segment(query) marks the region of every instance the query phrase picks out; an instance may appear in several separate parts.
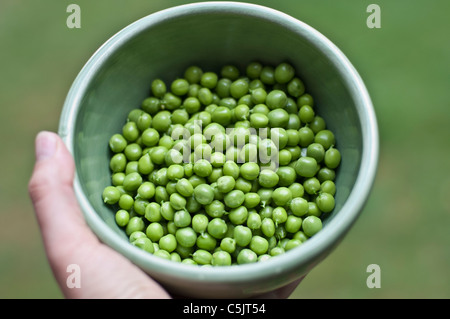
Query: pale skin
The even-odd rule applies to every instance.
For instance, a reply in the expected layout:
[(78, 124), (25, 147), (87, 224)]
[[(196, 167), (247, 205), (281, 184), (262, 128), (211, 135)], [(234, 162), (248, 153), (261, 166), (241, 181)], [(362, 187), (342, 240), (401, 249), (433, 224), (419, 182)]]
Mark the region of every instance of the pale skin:
[[(102, 243), (91, 230), (86, 223), (74, 193), (73, 182), (75, 167), (72, 156), (59, 136), (55, 133), (43, 131), (36, 136), (35, 144), (36, 160), (33, 172), (29, 182), (28, 188), (42, 236), (43, 241), (48, 260), (56, 280), (65, 298), (74, 298), (87, 299), (91, 298), (124, 299), (132, 298), (143, 299), (160, 299), (173, 297), (157, 282), (119, 253)], [(81, 272), (81, 284), (79, 288), (69, 287), (66, 280), (70, 274), (66, 268), (72, 264), (78, 265)], [(298, 281), (285, 287), (259, 297), (262, 298), (287, 298), (300, 282)]]

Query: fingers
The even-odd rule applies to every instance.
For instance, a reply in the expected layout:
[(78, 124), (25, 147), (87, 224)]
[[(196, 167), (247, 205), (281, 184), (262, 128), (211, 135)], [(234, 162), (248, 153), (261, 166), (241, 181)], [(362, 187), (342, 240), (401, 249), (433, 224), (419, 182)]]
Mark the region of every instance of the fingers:
[(35, 142), (36, 154), (36, 161), (32, 176), (28, 185), (29, 194), (33, 204), (49, 261), (58, 282), (62, 282), (66, 276), (67, 261), (73, 256), (74, 251), (81, 244), (85, 245), (98, 244), (98, 240), (87, 228), (75, 197), (72, 186), (74, 174), (74, 163), (71, 155), (57, 134), (49, 132), (42, 132), (37, 135)]
[[(42, 132), (37, 135), (35, 142), (36, 152), (36, 163), (28, 187), (29, 192), (41, 231), (46, 252), (55, 277), (65, 296), (71, 298), (165, 298), (169, 295), (155, 282), (137, 267), (115, 251), (100, 242), (87, 225), (85, 221), (73, 190), (73, 181), (75, 168), (72, 156), (57, 134), (49, 132)], [(73, 287), (67, 283), (73, 269), (79, 269), (81, 277), (80, 287)]]

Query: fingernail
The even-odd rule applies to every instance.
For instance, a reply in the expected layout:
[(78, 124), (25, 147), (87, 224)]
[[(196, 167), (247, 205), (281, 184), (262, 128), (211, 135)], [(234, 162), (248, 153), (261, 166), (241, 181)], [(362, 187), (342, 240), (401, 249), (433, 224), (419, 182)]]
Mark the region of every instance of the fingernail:
[(53, 133), (44, 131), (39, 133), (36, 137), (35, 145), (36, 149), (36, 160), (39, 161), (52, 157), (55, 152), (56, 148), (56, 139)]

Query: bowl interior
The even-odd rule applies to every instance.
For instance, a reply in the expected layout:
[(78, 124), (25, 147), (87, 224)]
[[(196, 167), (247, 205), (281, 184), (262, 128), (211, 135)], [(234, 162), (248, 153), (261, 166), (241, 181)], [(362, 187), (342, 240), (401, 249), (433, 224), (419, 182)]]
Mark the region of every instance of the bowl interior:
[[(69, 93), (61, 120), (60, 133), (68, 142), (75, 158), (80, 200), (85, 211), (94, 212), (107, 227), (121, 237), (120, 241), (127, 242), (127, 238), (122, 229), (116, 225), (113, 210), (102, 202), (102, 191), (110, 182), (108, 139), (115, 133), (119, 132), (129, 111), (140, 106), (142, 100), (149, 96), (150, 82), (157, 77), (169, 82), (183, 75), (184, 70), (191, 65), (199, 65), (205, 70), (218, 71), (221, 66), (228, 63), (243, 68), (250, 62), (255, 60), (274, 65), (287, 60), (296, 68), (298, 76), (304, 81), (307, 92), (314, 96), (316, 112), (325, 119), (329, 128), (335, 133), (338, 147), (342, 155), (342, 161), (337, 176), (336, 208), (325, 221), (323, 233), (334, 241), (338, 240), (355, 219), (367, 194), (360, 194), (360, 201), (347, 208), (347, 215), (342, 211), (352, 193), (357, 192), (354, 188), (363, 168), (364, 153), (370, 152), (371, 144), (376, 142), (370, 134), (373, 126), (370, 110), (365, 109), (371, 103), (360, 83), (354, 81), (359, 77), (345, 58), (330, 42), (310, 27), (288, 16), (266, 8), (235, 3), (234, 5), (190, 5), (163, 11), (141, 19), (118, 33), (101, 47), (82, 70)], [(305, 273), (310, 261), (302, 258), (304, 267), (296, 266), (296, 276), (286, 276), (285, 281)], [(334, 235), (325, 233), (334, 219), (342, 224)], [(315, 248), (323, 254), (330, 248), (323, 240), (322, 247)], [(169, 286), (176, 284), (163, 278)]]

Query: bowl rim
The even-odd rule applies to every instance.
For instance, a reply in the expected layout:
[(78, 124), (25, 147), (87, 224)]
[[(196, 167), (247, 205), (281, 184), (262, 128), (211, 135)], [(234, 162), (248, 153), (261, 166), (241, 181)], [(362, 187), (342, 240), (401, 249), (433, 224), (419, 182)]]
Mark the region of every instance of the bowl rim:
[(295, 249), (263, 262), (234, 266), (206, 267), (190, 266), (162, 259), (131, 245), (118, 236), (98, 215), (83, 192), (77, 172), (75, 173), (74, 186), (75, 193), (87, 223), (101, 241), (120, 253), (145, 270), (168, 277), (198, 281), (221, 283), (243, 282), (261, 279), (269, 274), (285, 273), (305, 264), (336, 244), (348, 231), (359, 215), (368, 198), (373, 185), (378, 165), (379, 147), (378, 127), (375, 112), (368, 91), (356, 69), (338, 47), (317, 30), (305, 23), (283, 12), (261, 5), (227, 1), (191, 3), (168, 8), (151, 14), (139, 19), (125, 27), (108, 39), (88, 60), (75, 79), (66, 97), (60, 119), (58, 132), (69, 150), (74, 156), (74, 129), (82, 98), (95, 74), (115, 50), (146, 29), (170, 19), (200, 13), (218, 13), (245, 14), (279, 24), (293, 32), (306, 38), (327, 56), (340, 74), (355, 102), (362, 131), (362, 144), (361, 165), (353, 187), (346, 201), (336, 217), (327, 222), (325, 229)]

